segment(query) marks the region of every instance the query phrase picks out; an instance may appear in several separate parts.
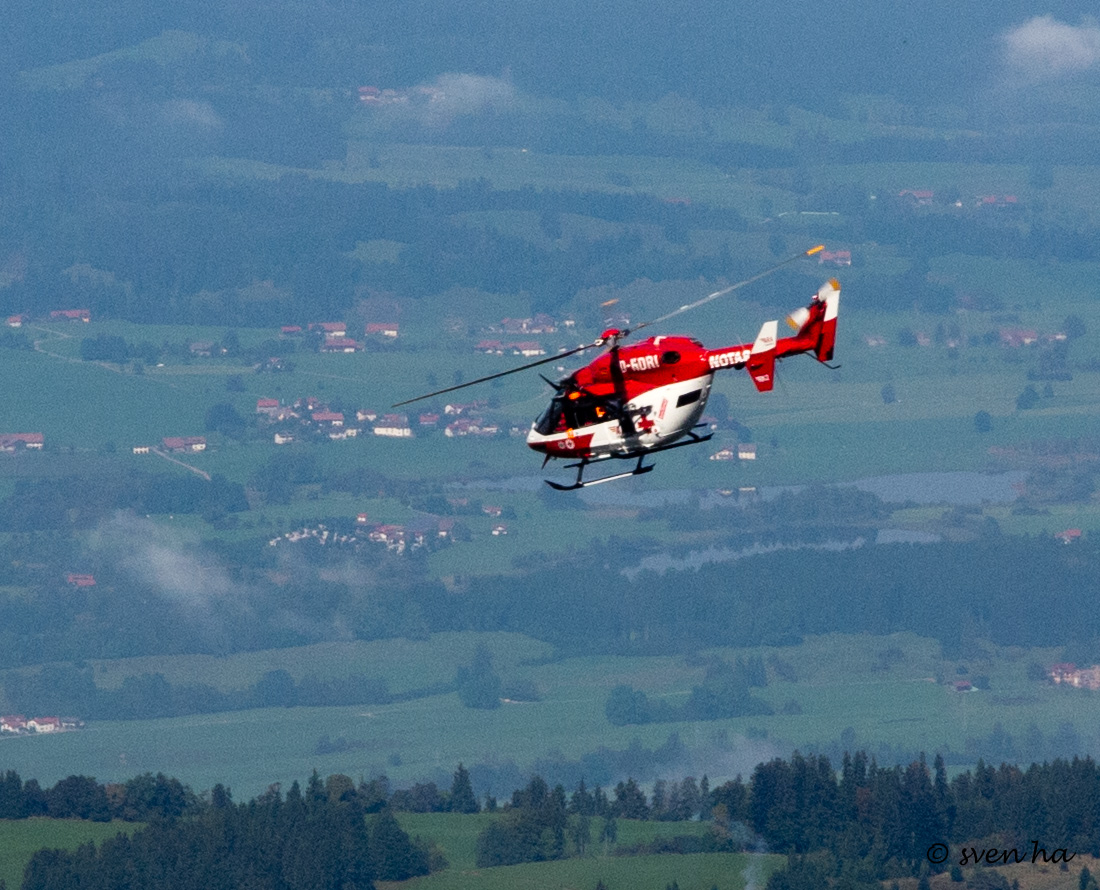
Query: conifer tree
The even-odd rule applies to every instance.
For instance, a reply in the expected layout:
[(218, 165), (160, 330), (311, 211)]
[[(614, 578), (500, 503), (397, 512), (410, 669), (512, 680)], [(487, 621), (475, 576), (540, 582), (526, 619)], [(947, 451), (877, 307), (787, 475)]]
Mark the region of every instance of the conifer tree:
[(449, 799), (448, 808), (451, 812), (466, 813), (475, 813), (479, 811), (479, 806), (473, 791), (471, 780), (468, 772), (460, 762), (454, 774)]

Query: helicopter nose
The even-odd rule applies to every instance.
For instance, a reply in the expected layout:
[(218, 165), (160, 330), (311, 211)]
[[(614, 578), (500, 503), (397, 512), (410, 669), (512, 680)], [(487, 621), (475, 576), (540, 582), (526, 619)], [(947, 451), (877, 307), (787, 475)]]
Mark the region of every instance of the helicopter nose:
[(526, 441), (528, 447), (540, 453), (544, 453), (547, 451), (546, 438), (540, 434), (532, 427), (527, 436)]

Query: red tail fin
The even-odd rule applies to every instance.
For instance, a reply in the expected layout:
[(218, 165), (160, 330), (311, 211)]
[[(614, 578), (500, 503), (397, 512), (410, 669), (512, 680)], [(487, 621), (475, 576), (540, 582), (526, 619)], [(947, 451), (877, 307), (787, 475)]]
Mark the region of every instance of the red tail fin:
[(746, 367), (757, 389), (762, 392), (772, 390), (774, 383), (774, 370), (776, 354), (777, 332), (777, 323), (775, 320), (764, 323), (753, 346)]

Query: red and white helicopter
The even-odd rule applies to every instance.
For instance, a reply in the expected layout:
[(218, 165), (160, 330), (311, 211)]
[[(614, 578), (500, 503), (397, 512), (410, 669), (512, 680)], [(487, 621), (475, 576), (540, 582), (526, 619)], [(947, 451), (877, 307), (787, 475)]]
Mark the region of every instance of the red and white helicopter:
[[(566, 467), (578, 469), (574, 483), (565, 485), (545, 480), (554, 489), (566, 491), (650, 472), (654, 467), (643, 463), (649, 454), (708, 441), (713, 434), (699, 434), (698, 429), (716, 371), (727, 368), (746, 369), (760, 392), (772, 390), (776, 360), (808, 352), (827, 367), (834, 353), (840, 286), (835, 278), (822, 285), (807, 306), (791, 313), (786, 320), (796, 333), (779, 339), (777, 321), (765, 322), (754, 342), (708, 350), (694, 337), (657, 335), (634, 345), (619, 345), (628, 335), (671, 318), (756, 281), (801, 258), (821, 252), (823, 244), (789, 258), (767, 270), (630, 330), (607, 329), (595, 341), (541, 360), (401, 402), (396, 407), (566, 358), (591, 348), (608, 347), (598, 358), (556, 383), (544, 378), (556, 391), (548, 407), (533, 424), (526, 441), (529, 447), (545, 455), (543, 466), (553, 457), (574, 460)], [(585, 481), (582, 476), (588, 464), (612, 458), (637, 461), (632, 470)]]

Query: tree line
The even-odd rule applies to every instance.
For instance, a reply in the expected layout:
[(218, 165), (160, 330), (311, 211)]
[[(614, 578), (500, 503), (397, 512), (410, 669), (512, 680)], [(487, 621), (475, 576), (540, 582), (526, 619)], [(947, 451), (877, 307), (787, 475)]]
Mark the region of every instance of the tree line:
[[(927, 848), (935, 842), (957, 847), (980, 838), (998, 837), (1002, 846), (1029, 846), (1034, 838), (1045, 848), (1100, 855), (1100, 766), (1090, 758), (1061, 759), (1025, 767), (980, 763), (950, 779), (941, 756), (929, 767), (923, 756), (905, 766), (881, 766), (864, 752), (845, 752), (837, 769), (827, 756), (796, 754), (757, 765), (747, 781), (739, 777), (712, 787), (707, 779), (657, 780), (648, 795), (633, 778), (590, 790), (582, 778), (571, 794), (535, 775), (503, 805), (490, 796), (479, 804), (468, 770), (459, 764), (448, 793), (431, 784), (391, 792), (384, 776), (356, 784), (346, 776), (311, 777), (303, 790), (296, 781), (285, 795), (277, 785), (249, 803), (236, 804), (222, 785), (199, 797), (175, 780), (145, 774), (120, 785), (100, 785), (90, 778), (73, 776), (46, 790), (10, 771), (0, 776), (0, 818), (55, 817), (145, 821), (148, 828), (70, 853), (43, 850), (33, 858), (23, 887), (65, 888), (92, 874), (116, 874), (120, 868), (179, 877), (162, 860), (193, 849), (195, 873), (204, 876), (220, 856), (231, 869), (257, 867), (273, 887), (298, 887), (307, 873), (314, 886), (368, 886), (372, 879), (398, 880), (443, 865), (439, 852), (403, 833), (392, 814), (399, 811), (474, 813), (485, 810), (499, 814), (477, 837), (477, 861), (481, 867), (587, 855), (592, 843), (614, 843), (619, 819), (707, 821), (712, 830), (703, 837), (664, 839), (659, 851), (728, 851), (766, 847), (792, 857), (789, 869), (775, 877), (772, 890), (793, 886), (828, 887), (840, 880), (856, 887), (920, 874), (928, 868)], [(309, 838), (317, 860), (303, 872), (301, 838)]]
[[(355, 787), (346, 777), (332, 777), (324, 784), (315, 772), (303, 790), (296, 781), (284, 796), (276, 785), (262, 796), (238, 805), (221, 785), (214, 787), (209, 800), (190, 814), (170, 820), (156, 820), (130, 835), (121, 833), (97, 846), (88, 842), (74, 851), (42, 850), (34, 854), (24, 871), (23, 890), (59, 890), (118, 887), (122, 882), (155, 890), (189, 886), (223, 888), (255, 886), (281, 890), (372, 890), (375, 880), (403, 880), (428, 873), (433, 856), (426, 844), (409, 838), (388, 808), (369, 818)], [(444, 863), (435, 853), (437, 867)]]
[[(8, 672), (1, 685), (10, 704), (18, 712), (75, 715), (87, 720), (126, 720), (153, 719), (269, 707), (321, 707), (387, 703), (394, 700), (384, 680), (363, 674), (350, 674), (342, 677), (322, 678), (312, 673), (297, 681), (283, 669), (267, 671), (254, 683), (241, 689), (224, 691), (209, 684), (169, 682), (161, 672), (127, 676), (117, 688), (107, 688), (96, 685), (92, 668), (87, 665), (50, 664), (34, 672)], [(447, 691), (445, 684), (405, 694), (403, 699)]]
[(605, 705), (605, 715), (610, 723), (617, 726), (643, 723), (723, 719), (733, 717), (770, 714), (774, 712), (768, 703), (751, 695), (750, 686), (763, 687), (767, 685), (766, 669), (762, 657), (758, 655), (746, 659), (740, 658), (733, 664), (718, 658), (708, 660), (703, 682), (692, 687), (689, 697), (681, 704), (673, 704), (665, 700), (652, 700), (643, 692), (623, 683), (612, 689)]
[[(46, 533), (21, 533), (0, 544), (0, 552), (13, 554), (0, 563), (0, 582), (29, 589), (27, 597), (0, 598), (0, 668), (40, 663), (44, 651), (56, 662), (141, 655), (232, 652), (310, 644), (349, 630), (358, 639), (423, 638), (432, 633), (469, 630), (520, 632), (555, 645), (561, 654), (687, 654), (706, 648), (797, 644), (804, 636), (837, 632), (884, 634), (907, 631), (940, 641), (946, 658), (965, 656), (967, 640), (984, 639), (1005, 646), (1065, 648), (1079, 664), (1100, 661), (1100, 617), (1090, 605), (1100, 594), (1100, 547), (1086, 539), (1070, 547), (1046, 538), (1008, 537), (984, 528), (978, 541), (923, 544), (888, 544), (843, 550), (791, 549), (683, 570), (647, 573), (643, 584), (626, 574), (656, 549), (651, 543), (612, 538), (567, 555), (533, 554), (510, 575), (479, 577), (476, 596), (455, 597), (414, 558), (394, 565), (375, 553), (337, 557), (366, 559), (377, 571), (364, 580), (318, 580), (316, 563), (331, 557), (327, 553), (288, 566), (286, 584), (273, 592), (264, 574), (274, 563), (273, 549), (235, 541), (186, 554), (209, 565), (229, 565), (237, 588), (234, 598), (210, 598), (207, 620), (199, 622), (148, 580), (125, 573), (102, 554), (84, 553), (78, 540)], [(472, 701), (495, 699), (493, 673), (470, 669), (464, 685)], [(97, 587), (72, 589), (62, 580), (73, 565), (86, 565), (97, 574)], [(291, 628), (270, 605), (273, 595), (291, 611), (309, 602), (309, 620)], [(584, 591), (555, 581), (560, 575), (599, 577), (602, 583)], [(56, 566), (46, 579), (38, 564)], [(1046, 591), (1040, 604), (1033, 596), (1036, 590)]]

